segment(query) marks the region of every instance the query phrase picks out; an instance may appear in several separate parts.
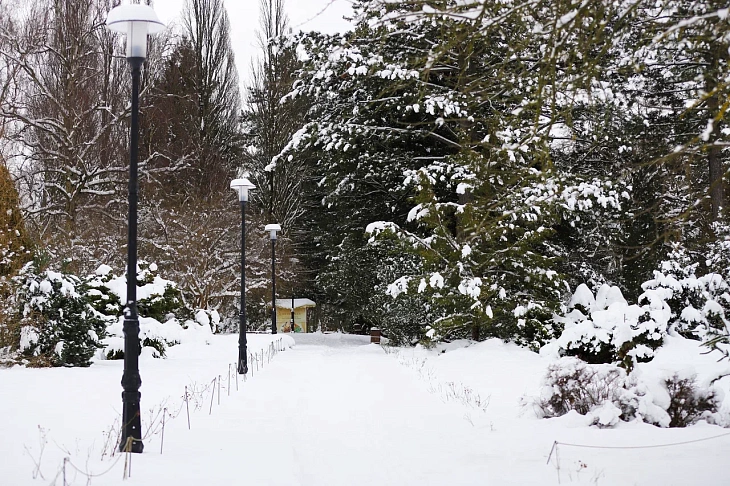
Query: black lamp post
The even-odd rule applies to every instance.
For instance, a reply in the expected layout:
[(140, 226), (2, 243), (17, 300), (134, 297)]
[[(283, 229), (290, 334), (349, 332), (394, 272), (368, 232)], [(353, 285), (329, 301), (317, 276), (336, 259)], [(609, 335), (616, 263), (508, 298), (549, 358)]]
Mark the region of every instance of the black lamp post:
[(269, 231), (270, 235), (272, 252), (272, 334), (277, 334), (276, 311), (276, 306), (275, 302), (276, 298), (276, 286), (275, 263), (275, 245), (277, 238), (277, 232), (282, 230), (279, 224), (269, 224), (265, 226), (265, 231)]
[(108, 13), (106, 24), (111, 31), (126, 33), (126, 56), (131, 68), (132, 78), (132, 93), (130, 139), (130, 161), (128, 199), (129, 208), (128, 221), (127, 303), (124, 313), (124, 369), (121, 383), (123, 388), (122, 397), (123, 403), (121, 440), (119, 446), (121, 452), (129, 451), (139, 453), (143, 451), (140, 410), (140, 392), (141, 380), (138, 367), (140, 349), (136, 291), (137, 259), (137, 214), (138, 184), (137, 167), (139, 131), (138, 122), (140, 73), (147, 54), (147, 35), (161, 32), (164, 28), (151, 7), (141, 4), (119, 5)]
[(241, 297), (240, 312), (239, 335), (239, 348), (237, 370), (239, 374), (246, 374), (248, 370), (247, 363), (247, 337), (246, 335), (247, 329), (245, 303), (245, 269), (246, 265), (245, 252), (245, 215), (246, 203), (248, 202), (249, 190), (256, 188), (247, 178), (242, 178), (231, 181), (230, 187), (238, 192), (239, 200), (241, 208), (241, 217), (242, 221), (241, 236)]

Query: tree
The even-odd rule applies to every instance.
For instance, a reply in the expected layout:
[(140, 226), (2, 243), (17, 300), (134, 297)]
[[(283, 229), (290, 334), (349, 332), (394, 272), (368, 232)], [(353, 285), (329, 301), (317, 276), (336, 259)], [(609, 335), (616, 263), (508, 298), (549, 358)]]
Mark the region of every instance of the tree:
[(301, 185), (306, 175), (306, 165), (299, 159), (275, 158), (282, 150), (300, 125), (306, 106), (306, 100), (301, 99), (291, 103), (282, 103), (282, 99), (291, 91), (298, 62), (294, 48), (285, 44), (282, 39), (288, 32), (288, 19), (284, 10), (284, 0), (260, 0), (260, 30), (256, 32), (262, 56), (252, 64), (250, 85), (247, 89), (247, 105), (243, 115), (248, 148), (245, 154), (245, 167), (250, 173), (251, 178), (257, 187), (255, 199), (262, 202), (268, 220), (279, 222), (283, 228), (290, 229), (301, 215)]
[(174, 279), (180, 282), (180, 288), (188, 304), (196, 308), (215, 309), (232, 306), (238, 281), (237, 264), (241, 249), (235, 242), (240, 220), (229, 184), (238, 169), (242, 147), (240, 124), (241, 109), (238, 78), (230, 41), (230, 24), (222, 0), (190, 0), (185, 3), (181, 36), (162, 40), (167, 43), (160, 46), (163, 56), (160, 69), (150, 74), (149, 93), (142, 118), (144, 151), (149, 162), (145, 174), (143, 197), (146, 203), (141, 210), (140, 244), (145, 257), (160, 265)]
[[(125, 169), (126, 133), (121, 121), (126, 115), (124, 91), (127, 85), (122, 73), (122, 65), (113, 61), (117, 42), (103, 25), (109, 3), (98, 0), (79, 0), (61, 1), (39, 0), (31, 4), (28, 16), (18, 21), (15, 30), (3, 24), (2, 60), (18, 72), (18, 85), (23, 93), (3, 106), (2, 117), (13, 129), (16, 152), (13, 161), (20, 169), (20, 181), (29, 225), (42, 241), (58, 248), (61, 258), (73, 258), (79, 266), (92, 265), (117, 251), (118, 227), (123, 202), (117, 196)], [(92, 240), (102, 244), (94, 250), (84, 243)]]
[[(191, 78), (191, 82), (184, 80), (185, 85), (192, 84), (192, 100), (197, 103), (197, 109), (193, 118), (190, 133), (194, 135), (193, 142), (195, 150), (189, 164), (192, 170), (191, 176), (188, 182), (197, 196), (203, 199), (217, 196), (228, 189), (228, 182), (237, 169), (241, 155), (240, 118), (241, 110), (239, 82), (230, 41), (230, 23), (222, 0), (186, 0), (183, 16), (183, 26), (184, 38), (179, 51), (180, 65), (191, 68), (186, 72), (178, 72), (180, 76)], [(188, 88), (184, 94), (190, 93)]]
[[(311, 35), (298, 40), (306, 62), (292, 96), (310, 96), (314, 104), (306, 123), (279, 157), (309, 157), (319, 178), (317, 188), (324, 206), (309, 219), (319, 224), (316, 240), (326, 262), (318, 274), (321, 287), (338, 293), (327, 273), (356, 256), (367, 239), (360, 236), (367, 226), (372, 234), (389, 234), (421, 260), (392, 284), (392, 295), (422, 295), (435, 322), (429, 334), (446, 338), (499, 336), (537, 347), (560, 331), (549, 323), (565, 292), (566, 248), (604, 233), (625, 196), (619, 185), (592, 176), (561, 172), (550, 155), (555, 126), (564, 121), (572, 105), (563, 101), (583, 94), (581, 68), (566, 61), (579, 58), (578, 49), (600, 51), (603, 10), (591, 11), (575, 22), (556, 22), (575, 17), (570, 2), (526, 4), (519, 7), (499, 3), (446, 2), (440, 10), (421, 2), (402, 4), (366, 0), (357, 4), (356, 17), (361, 20), (353, 33), (333, 38)], [(360, 294), (337, 295), (351, 317), (356, 314), (373, 295), (366, 289)], [(592, 204), (606, 209), (605, 214), (578, 225), (577, 214)], [(358, 281), (368, 282), (378, 266), (359, 268)], [(577, 229), (561, 242), (556, 236), (561, 226)]]

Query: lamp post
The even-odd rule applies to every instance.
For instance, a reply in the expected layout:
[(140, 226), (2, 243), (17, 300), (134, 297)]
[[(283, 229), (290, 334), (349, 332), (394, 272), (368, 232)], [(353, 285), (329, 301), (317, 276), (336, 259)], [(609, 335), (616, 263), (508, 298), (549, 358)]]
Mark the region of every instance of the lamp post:
[(275, 302), (276, 296), (276, 287), (275, 264), (275, 245), (277, 238), (277, 232), (282, 230), (280, 224), (269, 224), (265, 226), (265, 231), (269, 231), (270, 235), (272, 252), (272, 334), (277, 334), (276, 315), (276, 306)]
[(138, 361), (140, 350), (136, 291), (137, 249), (137, 212), (138, 186), (137, 165), (139, 130), (138, 123), (140, 74), (147, 52), (147, 35), (157, 33), (164, 29), (164, 24), (160, 21), (151, 7), (139, 4), (117, 6), (109, 12), (106, 23), (109, 30), (126, 34), (126, 56), (131, 69), (132, 79), (132, 93), (130, 139), (130, 161), (128, 195), (128, 206), (127, 302), (124, 314), (124, 369), (121, 383), (123, 388), (122, 397), (123, 403), (121, 440), (119, 445), (120, 451), (141, 453), (143, 449), (140, 413), (140, 392), (141, 380), (138, 367)]
[(242, 221), (241, 234), (241, 297), (240, 312), (239, 335), (239, 348), (237, 370), (239, 374), (246, 374), (248, 370), (247, 363), (247, 338), (246, 334), (247, 330), (245, 303), (245, 270), (246, 266), (245, 251), (245, 211), (248, 200), (250, 190), (256, 188), (247, 178), (236, 179), (231, 181), (230, 187), (238, 192), (239, 200), (241, 208), (241, 217)]

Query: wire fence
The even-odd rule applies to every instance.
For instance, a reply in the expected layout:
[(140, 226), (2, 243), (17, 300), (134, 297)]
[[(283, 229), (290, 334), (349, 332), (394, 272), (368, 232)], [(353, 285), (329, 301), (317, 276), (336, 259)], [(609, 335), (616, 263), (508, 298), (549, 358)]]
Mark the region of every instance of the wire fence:
[[(188, 430), (191, 430), (191, 407), (193, 412), (201, 411), (207, 404), (208, 415), (212, 415), (214, 402), (220, 407), (222, 390), (229, 396), (235, 386), (235, 391), (240, 391), (239, 376), (235, 363), (229, 363), (226, 375), (219, 374), (202, 386), (195, 383), (184, 386), (184, 392), (172, 407), (165, 401), (150, 410), (146, 432), (141, 441), (160, 435), (160, 455), (164, 450), (164, 437), (166, 425), (181, 416), (184, 410)], [(70, 475), (74, 474), (76, 480), (80, 476), (87, 486), (91, 484), (91, 480), (110, 474), (123, 459), (123, 480), (132, 476), (132, 444), (135, 439), (130, 437), (123, 451), (119, 451), (122, 427), (118, 418), (105, 434), (105, 442), (102, 448), (102, 459), (113, 459), (112, 463), (99, 473), (78, 466), (71, 459), (70, 454), (66, 455), (49, 485), (70, 486)], [(248, 353), (249, 372), (252, 377), (270, 363), (275, 356), (287, 348), (280, 337), (259, 351)], [(40, 457), (33, 461), (37, 464), (33, 475), (44, 479), (40, 471), (43, 449), (41, 448)], [(241, 376), (245, 384), (249, 376), (245, 374)]]
[(560, 484), (560, 469), (559, 446), (567, 447), (591, 449), (614, 450), (630, 450), (651, 449), (681, 446), (696, 443), (714, 440), (724, 437), (730, 436), (730, 431), (722, 434), (696, 439), (669, 443), (622, 446), (613, 446), (589, 444), (577, 444), (554, 441), (547, 459), (546, 465), (550, 464), (552, 458), (555, 457), (555, 465), (558, 475), (558, 481)]
[(549, 464), (554, 451), (557, 455), (557, 450), (559, 446), (598, 449), (623, 449), (627, 450), (632, 449), (649, 449), (684, 445), (712, 440), (727, 436), (730, 436), (730, 432), (704, 438), (690, 440), (670, 443), (645, 445), (623, 446), (606, 446), (598, 445), (578, 444), (566, 443), (555, 441), (554, 442), (547, 460), (547, 464)]

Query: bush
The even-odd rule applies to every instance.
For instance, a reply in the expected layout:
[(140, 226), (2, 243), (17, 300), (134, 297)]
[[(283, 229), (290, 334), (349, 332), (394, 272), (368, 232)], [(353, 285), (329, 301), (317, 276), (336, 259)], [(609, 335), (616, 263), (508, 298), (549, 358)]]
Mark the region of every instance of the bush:
[(15, 279), (16, 293), (14, 299), (17, 306), (18, 328), (16, 347), (32, 365), (45, 366), (88, 366), (96, 350), (102, 347), (101, 340), (105, 337), (107, 320), (91, 306), (84, 285), (77, 277), (48, 270), (39, 271), (35, 263), (31, 262), (24, 267)]
[(712, 390), (700, 390), (697, 385), (695, 377), (686, 377), (682, 378), (677, 374), (663, 380), (670, 398), (670, 402), (667, 412), (670, 418), (669, 427), (685, 427), (695, 423), (701, 418), (705, 417), (718, 411), (718, 403), (715, 394)]
[(576, 358), (565, 358), (549, 366), (545, 382), (550, 391), (538, 399), (535, 403), (540, 411), (540, 415), (546, 418), (562, 416), (572, 410), (584, 415), (607, 402), (620, 403), (626, 379), (626, 372), (618, 367), (607, 365), (589, 365)]
[[(137, 285), (137, 308), (139, 316), (150, 317), (162, 322), (173, 316), (182, 320), (191, 318), (193, 312), (185, 305), (180, 291), (175, 283), (160, 277), (156, 265), (141, 261), (138, 266)], [(115, 275), (110, 267), (106, 265), (101, 265), (94, 274), (85, 279), (85, 283), (90, 290), (90, 299), (92, 304), (98, 312), (110, 316), (121, 316), (123, 311), (123, 302), (126, 298), (127, 286), (126, 275)]]
[(615, 365), (607, 364), (587, 364), (576, 358), (562, 358), (548, 367), (543, 393), (540, 397), (524, 401), (536, 407), (537, 415), (544, 418), (559, 417), (572, 410), (592, 417), (594, 426), (614, 426), (619, 420), (628, 421), (636, 419), (662, 427), (686, 427), (704, 418), (714, 423), (719, 407), (719, 402), (711, 388), (702, 389), (698, 384), (695, 376), (681, 378), (678, 374), (668, 376), (661, 381), (668, 396), (652, 395), (648, 384), (640, 382), (638, 377)]
[[(154, 357), (164, 357), (168, 347), (180, 344), (188, 335), (191, 339), (204, 338), (216, 330), (220, 321), (219, 313), (214, 310), (200, 310), (195, 313), (185, 303), (177, 285), (173, 282), (159, 276), (156, 264), (142, 261), (139, 265), (137, 279), (137, 306), (140, 329), (140, 352), (149, 347)], [(107, 315), (112, 319), (107, 329), (107, 338), (103, 341), (106, 348), (104, 355), (107, 359), (120, 359), (124, 358), (123, 306), (122, 302), (127, 293), (127, 280), (125, 275), (115, 275), (110, 267), (103, 265), (96, 270), (95, 274), (86, 278), (86, 283), (90, 287), (91, 299), (98, 311)]]
[(547, 349), (555, 348), (556, 354), (563, 356), (575, 356), (588, 363), (594, 364), (607, 363), (619, 363), (629, 372), (637, 362), (645, 362), (651, 360), (655, 351), (663, 342), (671, 312), (665, 301), (666, 294), (659, 290), (649, 290), (640, 296), (639, 301), (641, 305), (629, 305), (617, 287), (602, 285), (594, 297), (587, 285), (581, 284), (574, 293), (563, 316), (555, 318), (565, 326), (561, 335), (555, 342), (548, 345)]

